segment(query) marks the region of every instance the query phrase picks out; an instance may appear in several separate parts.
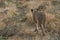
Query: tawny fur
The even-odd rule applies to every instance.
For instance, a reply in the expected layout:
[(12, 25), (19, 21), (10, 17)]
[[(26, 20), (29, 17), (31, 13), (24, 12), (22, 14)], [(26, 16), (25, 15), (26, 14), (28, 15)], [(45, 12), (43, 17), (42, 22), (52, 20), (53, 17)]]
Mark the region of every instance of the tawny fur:
[[(36, 25), (37, 24), (36, 28), (37, 32), (40, 26), (42, 29), (43, 34), (45, 35), (45, 30), (46, 32), (45, 27), (46, 29), (46, 24), (50, 22), (50, 21), (54, 19), (54, 15), (47, 13), (41, 12), (35, 11), (37, 12), (32, 12), (31, 14), (31, 11), (29, 15), (29, 13), (26, 15), (28, 20), (33, 23), (33, 21)], [(37, 27), (38, 25), (38, 29)], [(37, 21), (38, 21), (38, 22), (37, 23)]]
[[(49, 13), (45, 13), (46, 17), (46, 21), (45, 22), (46, 24), (53, 20), (54, 20), (55, 16)], [(27, 20), (31, 22), (31, 23), (35, 22), (33, 21), (32, 12), (30, 12), (26, 14)]]

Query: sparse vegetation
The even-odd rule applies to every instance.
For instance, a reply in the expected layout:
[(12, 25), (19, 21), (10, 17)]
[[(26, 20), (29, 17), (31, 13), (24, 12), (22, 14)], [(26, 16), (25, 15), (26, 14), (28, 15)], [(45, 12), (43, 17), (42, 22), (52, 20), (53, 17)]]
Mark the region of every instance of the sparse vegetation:
[[(60, 40), (60, 0), (0, 0), (0, 40)], [(37, 32), (34, 32), (35, 26), (34, 21), (33, 23), (33, 19), (32, 16), (33, 18), (32, 14), (31, 9), (37, 9), (37, 8), (41, 10), (42, 10), (42, 6), (41, 8), (40, 5), (46, 6), (46, 10), (44, 7), (43, 11), (45, 12), (46, 16), (46, 21), (50, 20), (49, 21), (49, 25), (48, 23), (46, 24), (47, 32), (45, 36), (42, 36), (42, 30), (39, 30), (38, 34)]]
[(4, 36), (0, 35), (0, 40), (7, 40), (7, 37), (2, 37)]

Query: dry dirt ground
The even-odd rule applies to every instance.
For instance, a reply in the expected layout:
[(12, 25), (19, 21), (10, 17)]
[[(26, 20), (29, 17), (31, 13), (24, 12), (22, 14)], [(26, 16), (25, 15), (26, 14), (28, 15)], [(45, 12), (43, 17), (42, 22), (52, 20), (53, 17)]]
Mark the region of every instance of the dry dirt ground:
[[(0, 40), (60, 40), (60, 0), (0, 0)], [(47, 6), (46, 7), (46, 9), (44, 11), (47, 16), (46, 15), (47, 19), (46, 23), (49, 19), (49, 24), (46, 24), (47, 32), (45, 36), (42, 35), (42, 30), (41, 30), (37, 33), (38, 32), (34, 32), (36, 26), (35, 25), (33, 22), (32, 14), (31, 9), (36, 9), (41, 5)], [(26, 19), (27, 17), (27, 21)], [(53, 18), (53, 16), (54, 16), (54, 17)], [(53, 20), (50, 20), (51, 19)]]

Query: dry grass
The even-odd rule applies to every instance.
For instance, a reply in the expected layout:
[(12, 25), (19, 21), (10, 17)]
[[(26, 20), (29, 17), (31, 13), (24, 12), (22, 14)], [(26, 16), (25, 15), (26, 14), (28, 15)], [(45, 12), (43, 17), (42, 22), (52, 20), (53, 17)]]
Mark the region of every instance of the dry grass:
[[(8, 39), (7, 40), (60, 40), (59, 36), (60, 37), (60, 12), (59, 12), (60, 10), (57, 7), (55, 7), (56, 6), (56, 4), (53, 4), (54, 2), (52, 2), (52, 0), (34, 0), (34, 1), (30, 1), (30, 0), (13, 0), (13, 1), (12, 0), (5, 0), (5, 1), (3, 1), (5, 4), (1, 5), (2, 7), (0, 7), (0, 35), (2, 33), (4, 36), (9, 35)], [(32, 9), (38, 8), (38, 6), (40, 6), (40, 4), (43, 4), (48, 6), (46, 6), (48, 8), (45, 10), (45, 13), (46, 13), (46, 21), (49, 22), (49, 24), (47, 24), (47, 30), (48, 32), (46, 33), (46, 35), (44, 36), (41, 35), (42, 34), (41, 29), (39, 33), (34, 32), (34, 29), (35, 29), (35, 25), (33, 24), (33, 18), (32, 18), (32, 14), (30, 10)], [(23, 19), (27, 17), (27, 21)], [(12, 37), (11, 34), (15, 34)], [(59, 2), (57, 2), (58, 5), (57, 6), (59, 5)], [(21, 20), (24, 20), (23, 22)], [(5, 6), (3, 7), (3, 6)], [(1, 31), (1, 30), (3, 30)], [(16, 31), (14, 32), (14, 31)], [(53, 5), (52, 4), (53, 4)], [(30, 22), (29, 21), (30, 21)], [(28, 23), (29, 22), (29, 23)], [(15, 26), (16, 26), (16, 27)], [(3, 36), (2, 37), (3, 37)]]

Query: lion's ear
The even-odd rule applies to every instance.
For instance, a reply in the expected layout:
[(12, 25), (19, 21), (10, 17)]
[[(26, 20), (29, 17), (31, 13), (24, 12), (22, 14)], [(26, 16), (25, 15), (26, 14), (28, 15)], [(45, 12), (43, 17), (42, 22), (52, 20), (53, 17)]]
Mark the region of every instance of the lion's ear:
[(33, 9), (30, 10), (33, 12)]

